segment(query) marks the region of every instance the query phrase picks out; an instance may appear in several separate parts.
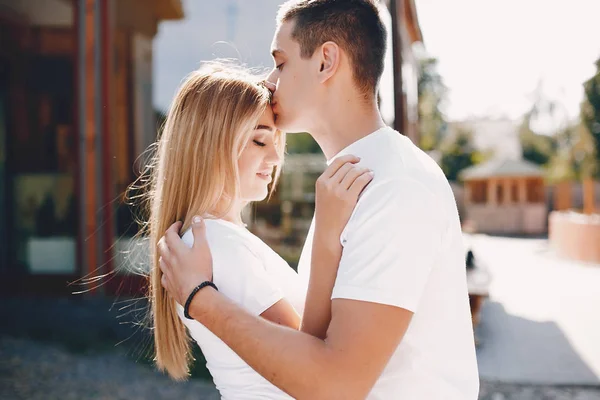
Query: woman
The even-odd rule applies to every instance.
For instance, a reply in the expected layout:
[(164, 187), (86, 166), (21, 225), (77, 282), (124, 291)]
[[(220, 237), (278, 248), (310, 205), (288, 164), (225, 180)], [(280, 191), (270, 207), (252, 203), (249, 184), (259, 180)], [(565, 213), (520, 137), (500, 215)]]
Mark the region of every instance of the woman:
[[(221, 292), (251, 312), (273, 322), (299, 329), (306, 290), (295, 273), (281, 257), (245, 228), (241, 216), (243, 208), (253, 201), (260, 201), (267, 197), (269, 183), (275, 184), (280, 173), (286, 137), (275, 128), (273, 114), (269, 102), (271, 92), (242, 70), (211, 63), (190, 75), (182, 85), (171, 106), (158, 147), (152, 172), (151, 189), (149, 193), (150, 211), (149, 225), (153, 254), (150, 290), (155, 339), (156, 363), (159, 369), (166, 370), (173, 379), (186, 379), (191, 360), (189, 333), (202, 349), (215, 384), (224, 399), (280, 399), (289, 397), (255, 372), (219, 339), (198, 322), (184, 317), (182, 306), (173, 301), (162, 287), (157, 248), (159, 239), (173, 222), (182, 221), (183, 240), (190, 246), (194, 243), (189, 227), (193, 215), (202, 215), (206, 220), (206, 231), (213, 258), (213, 281)], [(368, 172), (352, 167), (356, 177)], [(348, 199), (340, 198), (338, 201), (348, 203)], [(314, 290), (331, 290), (332, 284), (327, 288)], [(344, 212), (350, 217), (351, 210)]]

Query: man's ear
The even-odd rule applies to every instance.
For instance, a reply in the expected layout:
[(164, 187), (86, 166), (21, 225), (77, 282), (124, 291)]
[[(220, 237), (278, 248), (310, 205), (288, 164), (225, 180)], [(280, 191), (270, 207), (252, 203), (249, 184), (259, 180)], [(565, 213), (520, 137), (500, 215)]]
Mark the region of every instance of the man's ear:
[(320, 48), (320, 62), (319, 79), (320, 83), (324, 83), (333, 76), (336, 72), (339, 66), (341, 59), (341, 51), (338, 45), (335, 42), (329, 41), (323, 44)]

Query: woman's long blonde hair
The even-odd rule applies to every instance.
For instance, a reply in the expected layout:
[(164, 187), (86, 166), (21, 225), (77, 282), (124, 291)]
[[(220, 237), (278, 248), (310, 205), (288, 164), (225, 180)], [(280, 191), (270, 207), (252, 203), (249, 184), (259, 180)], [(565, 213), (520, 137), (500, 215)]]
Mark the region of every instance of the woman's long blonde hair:
[[(171, 224), (177, 221), (183, 221), (183, 231), (189, 227), (193, 216), (210, 214), (216, 217), (222, 217), (230, 210), (235, 199), (239, 198), (238, 159), (263, 113), (269, 105), (270, 93), (256, 78), (240, 68), (212, 61), (189, 75), (180, 88), (172, 103), (161, 135), (157, 142), (157, 151), (151, 162), (149, 188), (147, 199), (149, 216), (147, 224), (152, 252), (152, 265), (150, 274), (149, 293), (154, 332), (156, 366), (178, 380), (186, 379), (189, 374), (189, 365), (192, 361), (190, 341), (184, 325), (177, 315), (175, 302), (168, 295), (161, 285), (161, 273), (158, 263), (157, 243)], [(277, 132), (278, 151), (283, 154), (285, 141), (283, 133)], [(280, 168), (276, 168), (272, 189), (280, 174)]]

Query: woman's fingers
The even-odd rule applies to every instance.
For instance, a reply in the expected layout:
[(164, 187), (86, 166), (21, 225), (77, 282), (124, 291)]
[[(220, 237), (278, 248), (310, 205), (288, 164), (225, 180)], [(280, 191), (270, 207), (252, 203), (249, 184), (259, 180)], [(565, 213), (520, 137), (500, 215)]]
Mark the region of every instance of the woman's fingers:
[(366, 171), (356, 178), (348, 190), (350, 194), (353, 198), (357, 199), (366, 186), (372, 181), (374, 175), (372, 171)]
[(347, 163), (356, 163), (360, 161), (360, 158), (352, 155), (346, 155), (337, 158), (327, 167), (323, 174), (324, 178), (329, 178), (333, 177), (342, 166)]
[(161, 286), (169, 293), (170, 288), (169, 281), (167, 275), (163, 274), (161, 278)]
[(162, 256), (160, 257), (159, 258), (159, 268), (160, 268), (162, 273), (167, 275), (170, 274), (170, 266), (165, 260)]
[(166, 241), (164, 235), (158, 242), (157, 247), (158, 247), (159, 255), (160, 255), (159, 262), (162, 258), (162, 260), (168, 262), (172, 261), (172, 255)]
[(363, 174), (369, 171), (369, 169), (354, 166), (346, 175), (340, 184), (343, 189), (348, 190), (349, 190), (352, 185), (357, 178)]
[(349, 172), (353, 170), (355, 167), (353, 163), (347, 162), (339, 168), (335, 174), (330, 178), (331, 183), (334, 185), (341, 183)]
[(198, 216), (194, 216), (192, 220), (192, 232), (194, 240), (193, 248), (197, 248), (207, 242), (206, 235), (206, 227), (203, 219)]
[(182, 225), (183, 224), (179, 221), (171, 225), (168, 229), (163, 237), (168, 247), (172, 254), (177, 255), (181, 254), (189, 250), (189, 249), (181, 239), (179, 233)]
[(167, 231), (168, 232), (172, 231), (173, 232), (176, 234), (179, 234), (179, 232), (182, 226), (182, 222), (180, 221), (176, 221), (175, 223), (171, 224)]

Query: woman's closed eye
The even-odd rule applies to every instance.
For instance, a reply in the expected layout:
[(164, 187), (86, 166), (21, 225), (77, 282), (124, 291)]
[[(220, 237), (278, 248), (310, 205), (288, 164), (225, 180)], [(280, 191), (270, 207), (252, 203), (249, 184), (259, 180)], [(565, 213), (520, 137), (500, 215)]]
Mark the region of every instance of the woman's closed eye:
[(262, 147), (266, 146), (266, 144), (257, 140), (253, 140), (253, 141), (257, 146)]

